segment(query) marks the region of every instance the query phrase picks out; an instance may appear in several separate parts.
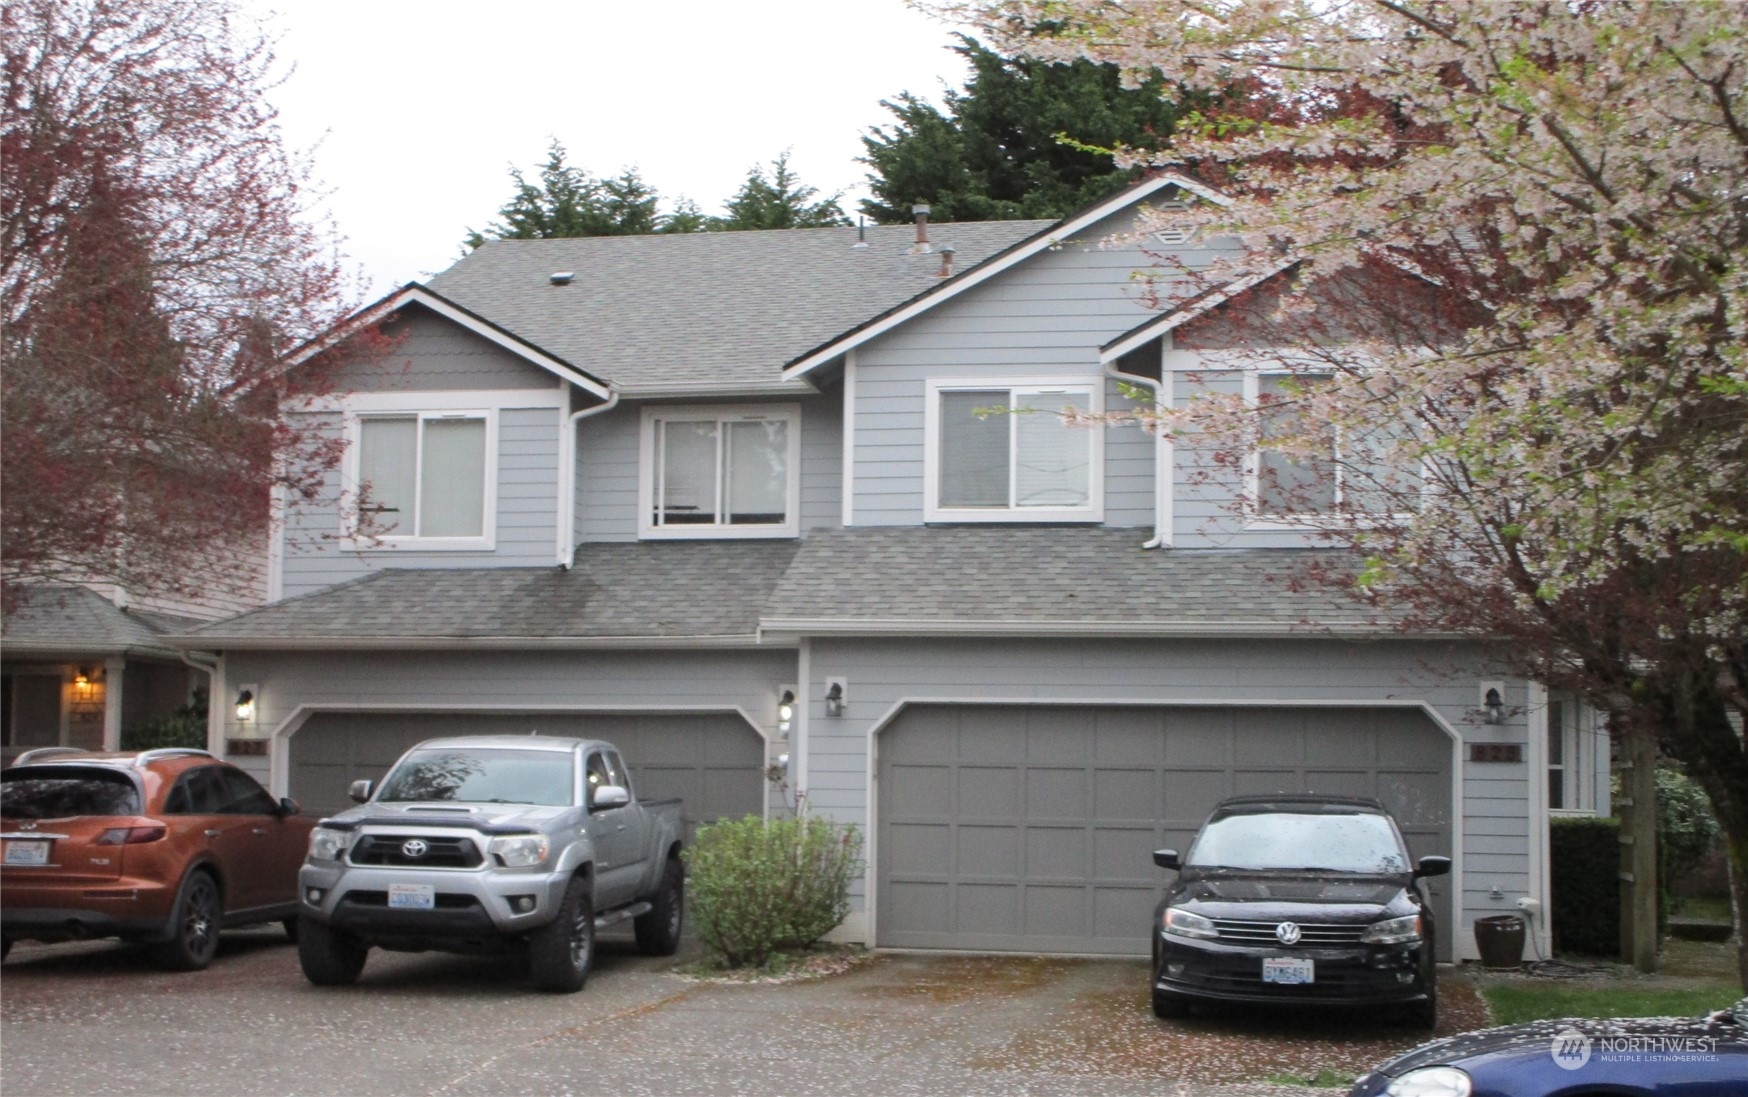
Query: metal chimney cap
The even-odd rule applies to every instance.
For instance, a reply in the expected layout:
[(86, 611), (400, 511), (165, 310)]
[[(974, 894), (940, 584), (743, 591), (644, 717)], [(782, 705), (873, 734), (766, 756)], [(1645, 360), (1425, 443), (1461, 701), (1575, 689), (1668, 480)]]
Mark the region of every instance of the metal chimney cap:
[(956, 249), (950, 245), (942, 245), (938, 250), (939, 254), (946, 256), (950, 256), (956, 254)]
[(913, 205), (911, 212), (915, 215), (927, 216), (931, 213), (930, 205), (925, 203)]
[(575, 275), (573, 271), (559, 271), (553, 273), (549, 276), (549, 280), (552, 285), (559, 286), (568, 285), (573, 282)]

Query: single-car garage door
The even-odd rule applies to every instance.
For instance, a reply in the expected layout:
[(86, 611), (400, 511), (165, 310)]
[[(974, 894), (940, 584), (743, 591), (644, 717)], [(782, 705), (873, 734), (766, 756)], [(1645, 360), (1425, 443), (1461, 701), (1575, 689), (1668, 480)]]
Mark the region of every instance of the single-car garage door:
[(617, 745), (630, 768), (638, 796), (649, 799), (683, 798), (692, 827), (721, 818), (763, 813), (764, 740), (735, 714), (454, 714), (317, 713), (293, 734), (289, 742), (289, 792), (309, 813), (330, 814), (352, 806), (346, 794), (351, 781), (361, 778), (379, 780), (403, 751), (422, 740), (446, 736), (494, 734), (569, 736), (604, 739)]
[[(877, 940), (881, 946), (1145, 955), (1152, 912), (1168, 875), (1150, 861), (1154, 848), (1185, 848), (1214, 804), (1226, 796), (1280, 791), (1376, 796), (1396, 816), (1414, 856), (1451, 853), (1451, 741), (1421, 711), (1403, 708), (1150, 707), (922, 705), (907, 710), (878, 735)], [(1454, 934), (1448, 877), (1430, 880), (1441, 959), (1449, 959)]]

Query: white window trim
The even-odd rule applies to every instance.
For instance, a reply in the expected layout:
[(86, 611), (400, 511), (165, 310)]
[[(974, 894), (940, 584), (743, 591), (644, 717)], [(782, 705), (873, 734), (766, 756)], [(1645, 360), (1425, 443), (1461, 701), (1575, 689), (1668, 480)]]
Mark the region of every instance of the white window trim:
[[(799, 404), (768, 405), (705, 405), (645, 407), (640, 428), (639, 459), (638, 527), (640, 539), (653, 540), (744, 539), (780, 539), (800, 536), (800, 483), (801, 409)], [(787, 521), (781, 525), (703, 525), (659, 526), (653, 522), (656, 464), (655, 425), (658, 420), (711, 418), (721, 422), (781, 419), (787, 421), (787, 482), (785, 490)]]
[[(1343, 498), (1343, 476), (1338, 459), (1336, 470), (1336, 510), (1328, 513), (1264, 514), (1259, 510), (1261, 483), (1261, 453), (1258, 445), (1252, 443), (1245, 455), (1243, 467), (1245, 528), (1249, 530), (1304, 531), (1365, 529), (1413, 518), (1408, 514), (1366, 514), (1343, 512), (1339, 508)], [(1245, 404), (1253, 409), (1259, 405), (1262, 377), (1291, 376), (1327, 377), (1333, 374), (1327, 369), (1282, 367), (1245, 370), (1243, 379)], [(1423, 475), (1422, 492), (1428, 482)], [(1337, 448), (1341, 445), (1338, 433)]]
[[(1104, 427), (1084, 427), (1089, 436), (1089, 502), (1081, 507), (980, 508), (942, 507), (939, 502), (940, 450), (940, 408), (942, 394), (953, 391), (1005, 389), (1023, 394), (1061, 390), (1066, 394), (1086, 394), (1091, 414), (1098, 415), (1104, 411), (1104, 378), (1083, 376), (1065, 377), (1018, 377), (929, 379), (925, 384), (924, 433), (924, 522), (963, 523), (1024, 523), (1057, 522), (1095, 523), (1104, 521)], [(1013, 434), (1010, 426), (1010, 484), (1012, 479)]]
[[(499, 408), (462, 405), (457, 397), (470, 396), (477, 400), (479, 393), (472, 393), (434, 400), (425, 398), (434, 394), (419, 394), (412, 399), (400, 394), (372, 394), (347, 401), (345, 423), (346, 443), (342, 469), (342, 491), (347, 504), (341, 507), (341, 548), (357, 552), (478, 552), (495, 550), (498, 477), (498, 448)], [(387, 534), (359, 536), (350, 509), (356, 502), (360, 486), (359, 461), (362, 419), (415, 416), (421, 421), (449, 418), (479, 418), (485, 421), (482, 534), (475, 537), (426, 537), (409, 534)]]
[[(1585, 817), (1598, 815), (1596, 714), (1593, 709), (1575, 694), (1546, 691), (1547, 709), (1541, 725), (1541, 733), (1545, 738), (1551, 726), (1552, 704), (1556, 699), (1571, 709), (1569, 728), (1561, 729), (1564, 737), (1562, 770), (1564, 798), (1576, 801), (1572, 806), (1548, 808), (1548, 815), (1562, 817)], [(1552, 765), (1549, 754), (1544, 744), (1541, 779), (1545, 788)]]

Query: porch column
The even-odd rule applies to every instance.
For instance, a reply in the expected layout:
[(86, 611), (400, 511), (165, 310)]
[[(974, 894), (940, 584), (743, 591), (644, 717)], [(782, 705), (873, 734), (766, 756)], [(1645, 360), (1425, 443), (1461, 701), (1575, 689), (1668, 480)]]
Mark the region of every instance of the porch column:
[(122, 725), (122, 710), (124, 695), (125, 658), (110, 658), (105, 660), (104, 691), (103, 750), (116, 752), (120, 749)]

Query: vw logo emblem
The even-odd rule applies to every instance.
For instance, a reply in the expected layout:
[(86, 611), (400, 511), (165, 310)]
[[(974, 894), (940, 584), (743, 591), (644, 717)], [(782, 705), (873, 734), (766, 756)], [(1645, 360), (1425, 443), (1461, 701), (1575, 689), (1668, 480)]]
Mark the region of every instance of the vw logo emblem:
[(427, 841), (415, 838), (404, 842), (400, 849), (403, 855), (411, 859), (418, 859), (424, 857), (429, 848)]
[(1275, 934), (1281, 944), (1290, 946), (1298, 943), (1301, 937), (1301, 928), (1293, 922), (1284, 922), (1277, 926)]

